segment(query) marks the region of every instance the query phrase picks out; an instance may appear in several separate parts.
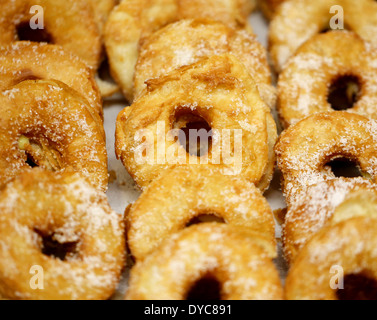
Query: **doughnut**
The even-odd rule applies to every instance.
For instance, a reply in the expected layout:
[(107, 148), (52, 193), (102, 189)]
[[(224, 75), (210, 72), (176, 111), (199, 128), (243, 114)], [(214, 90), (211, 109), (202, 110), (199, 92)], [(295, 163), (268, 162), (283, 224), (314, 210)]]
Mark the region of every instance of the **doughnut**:
[(287, 0), (280, 5), (270, 25), (269, 34), (269, 46), (271, 58), (276, 71), (280, 73), (288, 60), (296, 51), (300, 46), (315, 35), (330, 28), (331, 19), (336, 18), (336, 13), (330, 13), (330, 9), (334, 6), (342, 6), (344, 14), (344, 28), (354, 32), (367, 41), (377, 45), (377, 3), (373, 0), (360, 0), (356, 1), (348, 0), (318, 0), (314, 1), (308, 0)]
[(26, 80), (0, 93), (0, 138), (2, 142), (0, 146), (0, 187), (8, 182), (28, 168), (37, 166), (54, 171), (58, 171), (71, 167), (82, 173), (96, 187), (104, 191), (107, 189), (108, 176), (107, 167), (107, 152), (102, 128), (98, 127), (99, 115), (91, 113), (87, 101), (67, 86), (60, 82), (48, 80)]
[(266, 239), (271, 248), (269, 252), (272, 258), (276, 258), (275, 225), (271, 209), (259, 190), (252, 184), (240, 177), (222, 175), (217, 169), (204, 167), (177, 167), (167, 171), (148, 186), (137, 201), (133, 204), (127, 215), (128, 245), (132, 254), (136, 261), (144, 260), (148, 253), (152, 252), (167, 238), (184, 228), (194, 220), (206, 215), (212, 215), (221, 219), (226, 223), (252, 234), (256, 233)]
[(261, 10), (266, 18), (269, 20), (271, 20), (274, 16), (276, 14), (277, 10), (281, 3), (282, 3), (287, 0), (258, 0), (258, 5)]
[[(221, 17), (224, 22), (231, 21), (232, 26), (239, 23), (242, 15), (229, 8), (245, 8), (246, 0), (228, 0), (216, 1), (216, 5), (209, 6), (207, 1), (203, 4), (203, 0), (124, 0), (111, 13), (105, 28), (104, 38), (106, 49), (108, 54), (111, 73), (115, 81), (119, 84), (126, 99), (131, 102), (133, 101), (133, 81), (135, 65), (137, 64), (139, 43), (143, 43), (146, 38), (154, 32), (171, 23), (183, 18), (200, 18)], [(196, 4), (200, 3), (202, 6), (198, 12)], [(242, 26), (250, 30), (249, 24)], [(242, 21), (246, 21), (246, 14)], [(240, 3), (244, 5), (237, 5)]]
[(202, 299), (221, 300), (266, 300), (283, 299), (283, 294), (278, 273), (271, 259), (260, 244), (233, 227), (214, 223), (205, 223), (192, 226), (174, 235), (163, 243), (157, 250), (147, 256), (145, 260), (137, 263), (131, 271), (129, 288), (126, 296), (126, 300), (198, 300)]
[[(72, 52), (84, 60), (91, 68), (98, 69), (101, 53), (101, 43), (99, 31), (91, 8), (85, 0), (12, 0), (3, 0), (0, 16), (0, 45), (5, 46), (16, 40), (32, 40), (51, 43), (62, 46), (67, 50)], [(36, 5), (41, 6), (44, 10), (44, 29), (35, 31), (30, 28), (29, 24), (32, 17), (36, 14), (30, 14), (30, 8)]]
[(111, 12), (118, 2), (118, 0), (88, 0), (93, 10), (94, 15), (95, 19), (97, 22), (98, 27), (101, 33), (103, 32), (104, 27)]
[[(287, 277), (285, 291), (287, 300), (376, 300), (377, 262), (376, 258), (377, 237), (377, 219), (369, 216), (348, 219), (335, 225), (325, 228), (312, 238), (299, 254)], [(330, 286), (338, 284), (339, 278), (343, 280), (343, 289)], [(377, 205), (373, 211), (377, 212)]]
[(340, 111), (335, 111), (327, 113), (317, 113), (291, 126), (280, 136), (275, 148), (278, 165), (283, 175), (283, 190), (286, 196), (288, 205), (292, 204), (305, 190), (309, 186), (324, 181), (336, 179), (336, 175), (332, 169), (331, 164), (334, 161), (346, 160), (351, 162), (358, 170), (361, 175), (375, 183), (377, 182), (377, 122), (356, 114)]
[(332, 31), (324, 34), (316, 35), (297, 50), (295, 55), (289, 60), (279, 78), (279, 98), (278, 109), (281, 121), (286, 127), (314, 113), (338, 110), (344, 110), (361, 114), (369, 118), (377, 119), (377, 92), (376, 88), (377, 82), (375, 75), (377, 71), (377, 54), (371, 46), (354, 33), (343, 31)]
[(283, 239), (285, 256), (289, 262), (294, 261), (300, 251), (311, 238), (320, 230), (327, 225), (339, 220), (337, 210), (342, 206), (347, 206), (347, 211), (350, 214), (344, 214), (345, 210), (341, 210), (344, 217), (355, 216), (361, 211), (359, 206), (367, 207), (373, 198), (377, 204), (377, 185), (367, 180), (360, 178), (351, 179), (349, 178), (340, 178), (335, 180), (325, 181), (312, 186), (308, 187), (304, 195), (291, 206), (288, 210), (283, 227)]
[(61, 81), (82, 95), (89, 103), (93, 111), (103, 117), (102, 102), (99, 91), (93, 76), (93, 72), (77, 57), (59, 46), (47, 44), (23, 41), (19, 41), (0, 49), (0, 85), (0, 91), (9, 89), (12, 86), (25, 80), (48, 79)]
[[(178, 164), (185, 165), (199, 165), (215, 167), (228, 175), (240, 174), (263, 190), (267, 189), (270, 179), (266, 179), (266, 174), (270, 176), (271, 147), (270, 136), (271, 127), (267, 130), (267, 122), (271, 126), (271, 115), (268, 107), (260, 98), (255, 84), (243, 65), (231, 55), (221, 55), (208, 58), (189, 66), (182, 67), (162, 77), (148, 81), (146, 91), (130, 108), (126, 108), (118, 115), (116, 127), (116, 155), (122, 162), (139, 187), (143, 189), (163, 171)], [(177, 141), (177, 137), (184, 129), (198, 122), (204, 122), (212, 130), (213, 138), (207, 149), (196, 153), (187, 150)], [(232, 149), (231, 153), (223, 152), (220, 160), (218, 150), (226, 151)], [(230, 132), (234, 138), (229, 137)]]
[(159, 77), (179, 67), (192, 64), (205, 57), (217, 54), (230, 53), (237, 57), (246, 67), (252, 77), (257, 84), (262, 98), (271, 108), (275, 108), (276, 96), (276, 91), (271, 82), (271, 74), (268, 63), (266, 49), (257, 41), (256, 36), (242, 29), (235, 30), (226, 26), (220, 22), (215, 22), (211, 20), (182, 20), (165, 27), (151, 35), (142, 45), (139, 52), (139, 56), (135, 71), (134, 86), (134, 96), (136, 100), (139, 97), (145, 87), (146, 80)]
[[(0, 192), (0, 295), (7, 299), (25, 300), (108, 299), (116, 289), (125, 261), (125, 241), (122, 217), (112, 210), (104, 193), (95, 189), (78, 174), (71, 171), (53, 173), (38, 168), (34, 168), (17, 177)], [(43, 267), (43, 290), (33, 290), (30, 286), (32, 275), (30, 271), (33, 266)]]

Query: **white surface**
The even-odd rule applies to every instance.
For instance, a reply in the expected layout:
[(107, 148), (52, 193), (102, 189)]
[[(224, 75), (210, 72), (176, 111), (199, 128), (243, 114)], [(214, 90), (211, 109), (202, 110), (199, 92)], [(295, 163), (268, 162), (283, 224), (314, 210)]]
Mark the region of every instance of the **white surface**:
[[(116, 117), (121, 110), (127, 106), (126, 102), (118, 96), (104, 101), (105, 128), (107, 137), (107, 144), (109, 172), (115, 172), (116, 180), (109, 184), (108, 196), (110, 204), (115, 211), (119, 213), (123, 213), (126, 207), (137, 199), (140, 194), (135, 185), (120, 161), (116, 159), (114, 148), (115, 138), (115, 129)], [(265, 194), (273, 210), (285, 207), (284, 199), (281, 192), (279, 182), (281, 178), (276, 174), (270, 188)], [(266, 47), (267, 45), (267, 33), (268, 31), (266, 22), (260, 13), (256, 12), (249, 18), (254, 31), (257, 35), (260, 42)], [(128, 269), (124, 275), (119, 289), (117, 293), (114, 297), (116, 299), (121, 298), (125, 290), (128, 273)], [(283, 282), (286, 272), (286, 268), (283, 257), (280, 256), (276, 263), (282, 276)], [(281, 230), (277, 224), (276, 233), (277, 238), (280, 238)]]

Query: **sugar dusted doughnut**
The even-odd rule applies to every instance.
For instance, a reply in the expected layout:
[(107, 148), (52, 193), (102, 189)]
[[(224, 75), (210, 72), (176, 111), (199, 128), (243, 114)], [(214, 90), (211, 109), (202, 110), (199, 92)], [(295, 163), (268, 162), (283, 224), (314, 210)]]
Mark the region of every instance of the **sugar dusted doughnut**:
[[(274, 265), (262, 246), (232, 227), (213, 223), (208, 223), (192, 226), (173, 236), (165, 242), (142, 262), (137, 263), (131, 271), (129, 290), (126, 294), (126, 300), (180, 300), (199, 299), (193, 292), (196, 283), (205, 283), (205, 289), (215, 282), (218, 292), (211, 293), (215, 296), (210, 298), (224, 300), (255, 300), (260, 299), (264, 300), (283, 299), (282, 289), (278, 273)], [(210, 297), (207, 293), (205, 299)]]
[(377, 57), (376, 50), (354, 33), (342, 31), (332, 31), (324, 34), (316, 35), (299, 48), (294, 56), (289, 60), (279, 78), (279, 97), (278, 110), (282, 123), (286, 127), (314, 113), (344, 109), (350, 112), (358, 113), (370, 118), (377, 119), (377, 80), (375, 76), (377, 72)]
[[(345, 220), (337, 224), (323, 229), (309, 241), (300, 253), (290, 270), (287, 278), (285, 291), (287, 300), (341, 300), (376, 299), (377, 263), (376, 256), (377, 240), (376, 236), (377, 230), (377, 219), (370, 217), (358, 217)], [(343, 281), (344, 289), (338, 289), (339, 281)], [(374, 206), (374, 213), (377, 212), (377, 206)]]
[[(0, 296), (10, 299), (39, 299), (44, 300), (79, 299), (108, 299), (116, 289), (125, 261), (125, 241), (122, 217), (112, 211), (105, 195), (91, 186), (77, 172), (53, 173), (35, 168), (22, 174), (6, 186), (0, 193)], [(41, 267), (43, 271), (43, 290), (32, 290), (31, 281), (34, 274), (30, 272), (33, 266)]]
[(162, 76), (173, 70), (185, 65), (190, 65), (206, 57), (217, 54), (230, 53), (237, 57), (245, 66), (257, 85), (262, 98), (271, 108), (275, 108), (276, 96), (276, 91), (271, 82), (271, 74), (268, 63), (266, 50), (263, 47), (257, 40), (255, 36), (244, 30), (236, 30), (228, 27), (220, 22), (215, 22), (211, 20), (182, 20), (165, 27), (151, 35), (141, 46), (135, 72), (134, 89), (134, 98), (138, 98), (146, 86), (145, 82), (150, 79)]
[(266, 243), (270, 245), (268, 252), (272, 258), (276, 257), (275, 227), (272, 212), (267, 202), (258, 189), (252, 184), (240, 177), (222, 175), (218, 170), (204, 167), (189, 167), (178, 167), (167, 171), (148, 186), (136, 202), (132, 206), (126, 218), (128, 226), (128, 244), (135, 261), (144, 260), (148, 253), (153, 252), (164, 240), (185, 227), (195, 218), (211, 214), (223, 219), (225, 223), (236, 227), (246, 233), (255, 234), (266, 239)]
[(2, 142), (0, 146), (0, 179), (2, 186), (31, 166), (39, 166), (54, 171), (59, 171), (66, 168), (71, 167), (81, 172), (97, 188), (103, 190), (107, 189), (108, 174), (107, 169), (107, 155), (103, 127), (98, 126), (101, 121), (98, 114), (90, 112), (90, 108), (86, 100), (61, 82), (46, 80), (28, 80), (20, 83), (7, 90), (3, 91), (0, 95), (1, 108), (0, 113), (0, 138)]
[[(167, 25), (182, 18), (208, 18), (218, 16), (234, 25), (246, 22), (246, 15), (244, 16), (235, 9), (238, 8), (245, 8), (246, 2), (238, 0), (226, 0), (216, 1), (216, 5), (209, 6), (207, 0), (205, 6), (198, 11), (196, 6), (204, 1), (201, 0), (123, 0), (112, 12), (105, 28), (105, 44), (109, 58), (110, 68), (113, 77), (120, 86), (125, 97), (131, 102), (133, 101), (133, 83), (134, 71), (138, 56), (139, 43), (143, 43), (146, 38), (154, 32)], [(248, 24), (243, 27), (250, 29)]]
[[(7, 45), (16, 40), (33, 40), (47, 42), (63, 46), (65, 49), (74, 53), (85, 61), (88, 65), (94, 69), (98, 68), (101, 54), (101, 44), (99, 31), (91, 8), (85, 0), (66, 0), (62, 1), (52, 0), (3, 0), (0, 16), (0, 45)], [(44, 22), (44, 29), (33, 31), (29, 25), (31, 18), (35, 15), (30, 13), (31, 7), (37, 5), (43, 8)]]
[(48, 79), (61, 81), (79, 93), (87, 99), (94, 112), (99, 113), (102, 117), (102, 102), (97, 85), (94, 79), (92, 70), (88, 67), (77, 57), (59, 46), (25, 41), (20, 41), (0, 49), (0, 64), (3, 68), (0, 68), (0, 90), (5, 90), (12, 86), (25, 80)]
[(270, 50), (272, 61), (277, 72), (281, 72), (284, 66), (288, 60), (302, 44), (318, 33), (331, 27), (329, 23), (336, 13), (330, 13), (331, 7), (336, 6), (343, 8), (344, 16), (344, 27), (349, 30), (353, 31), (363, 38), (373, 44), (377, 44), (377, 3), (373, 0), (360, 0), (356, 1), (348, 0), (318, 0), (314, 1), (308, 0), (288, 0), (281, 4), (270, 26), (269, 36)]
[(345, 159), (351, 161), (359, 168), (362, 175), (372, 181), (377, 183), (377, 122), (356, 114), (339, 111), (315, 114), (290, 127), (281, 135), (275, 148), (278, 164), (283, 176), (283, 188), (288, 204), (292, 204), (310, 186), (323, 181), (335, 179), (336, 177), (329, 164), (333, 161), (339, 159)]
[[(130, 108), (126, 108), (118, 115), (116, 133), (116, 153), (138, 185), (143, 189), (161, 173), (165, 170), (177, 164), (213, 166), (219, 168), (225, 175), (241, 174), (248, 180), (256, 184), (263, 190), (267, 187), (265, 177), (266, 173), (271, 171), (269, 164), (271, 158), (267, 122), (270, 122), (271, 116), (268, 108), (261, 100), (254, 82), (243, 65), (231, 55), (222, 55), (209, 58), (190, 66), (182, 67), (161, 78), (150, 80), (144, 95), (133, 104)], [(211, 144), (207, 152), (203, 152), (200, 157), (187, 151), (174, 137), (177, 132), (198, 118), (207, 123), (214, 134)], [(148, 150), (152, 150), (159, 160), (150, 152), (147, 161), (142, 156), (145, 134), (152, 135), (152, 139), (146, 142)], [(220, 161), (216, 156), (216, 150), (220, 150), (221, 143), (224, 151), (228, 145), (232, 153), (223, 153)], [(162, 130), (157, 138), (166, 140), (162, 148), (155, 138), (157, 134), (157, 125)], [(226, 139), (226, 134), (230, 129), (234, 131), (235, 139)]]
[(367, 180), (360, 178), (353, 179), (347, 178), (341, 178), (322, 182), (307, 188), (305, 193), (289, 208), (284, 222), (283, 233), (284, 253), (288, 261), (293, 262), (301, 250), (310, 239), (319, 231), (326, 226), (342, 220), (362, 214), (371, 202), (377, 203), (377, 185)]
[(287, 0), (257, 0), (259, 6), (266, 18), (270, 20), (271, 19), (273, 18), (277, 11), (277, 10), (281, 3), (282, 3)]

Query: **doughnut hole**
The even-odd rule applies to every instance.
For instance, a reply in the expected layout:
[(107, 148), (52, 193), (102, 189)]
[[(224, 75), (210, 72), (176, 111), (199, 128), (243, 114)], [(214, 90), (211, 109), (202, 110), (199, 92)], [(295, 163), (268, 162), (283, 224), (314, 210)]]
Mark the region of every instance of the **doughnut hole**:
[(79, 254), (78, 247), (78, 242), (74, 242), (70, 241), (64, 242), (58, 241), (58, 238), (55, 233), (46, 233), (39, 230), (35, 229), (35, 233), (39, 236), (40, 248), (42, 253), (47, 256), (64, 261), (74, 260), (78, 258)]
[(186, 227), (190, 227), (190, 226), (198, 224), (211, 222), (222, 223), (226, 223), (226, 221), (224, 219), (213, 213), (209, 213), (205, 214), (200, 214), (192, 218), (186, 225)]
[(19, 41), (28, 41), (37, 42), (52, 43), (52, 36), (45, 30), (47, 29), (38, 29), (34, 30), (30, 28), (30, 26), (29, 21), (26, 21), (22, 22), (16, 26), (17, 37)]
[(215, 276), (209, 273), (193, 283), (188, 291), (186, 296), (186, 300), (210, 300), (214, 301), (218, 300), (222, 300), (222, 286)]
[(377, 300), (377, 281), (371, 277), (368, 276), (366, 272), (362, 273), (345, 275), (344, 280), (344, 289), (337, 289), (336, 295), (339, 300)]
[(327, 101), (331, 106), (333, 110), (341, 111), (350, 109), (356, 104), (360, 97), (361, 87), (361, 82), (358, 76), (351, 75), (345, 75), (334, 78), (329, 87), (328, 96)]
[(179, 129), (178, 143), (185, 148), (186, 152), (192, 156), (200, 157), (205, 156), (210, 152), (212, 145), (212, 137), (213, 135), (211, 127), (206, 120), (199, 115), (192, 113), (178, 112), (175, 116), (175, 120), (173, 126), (174, 129)]
[(362, 171), (357, 161), (346, 157), (338, 157), (333, 159), (326, 163), (325, 168), (326, 168), (330, 169), (333, 174), (338, 178), (342, 177), (349, 178), (364, 177), (365, 175)]
[(21, 135), (18, 142), (18, 146), (21, 151), (25, 153), (25, 163), (32, 168), (37, 167), (41, 167), (48, 170), (53, 171), (59, 171), (62, 167), (62, 155), (60, 154), (49, 140), (43, 137), (34, 137), (25, 135)]

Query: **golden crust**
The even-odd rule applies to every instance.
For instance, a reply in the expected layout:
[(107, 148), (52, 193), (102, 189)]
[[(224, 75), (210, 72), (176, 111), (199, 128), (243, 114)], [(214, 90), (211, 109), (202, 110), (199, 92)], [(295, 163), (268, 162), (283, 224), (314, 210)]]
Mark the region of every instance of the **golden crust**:
[(139, 97), (146, 85), (145, 82), (150, 79), (157, 78), (182, 66), (192, 64), (199, 61), (204, 58), (216, 54), (230, 53), (238, 58), (245, 66), (257, 85), (262, 98), (271, 108), (275, 108), (276, 96), (276, 91), (271, 82), (271, 74), (268, 63), (266, 51), (261, 44), (257, 41), (256, 36), (242, 29), (236, 30), (228, 27), (222, 23), (209, 20), (183, 20), (171, 24), (154, 33), (145, 41), (140, 48), (138, 61), (136, 67), (134, 81), (134, 96), (136, 100)]
[(77, 57), (59, 46), (24, 41), (20, 41), (0, 49), (0, 64), (2, 67), (0, 70), (0, 90), (5, 90), (18, 83), (25, 80), (41, 79), (61, 81), (82, 95), (89, 103), (93, 111), (103, 117), (102, 102), (98, 87), (95, 81), (92, 70), (83, 62)]
[(101, 33), (102, 33), (107, 20), (111, 12), (118, 2), (118, 0), (88, 0), (91, 7), (92, 7), (95, 19), (96, 19), (98, 27)]
[[(233, 21), (242, 15), (237, 13), (237, 17), (233, 16), (234, 12), (223, 8), (228, 6), (235, 7), (235, 3), (241, 3), (239, 0), (227, 0), (220, 6), (218, 2), (216, 6), (208, 6), (207, 4), (198, 11), (189, 8), (195, 8), (195, 4), (192, 0), (188, 1), (182, 0), (123, 0), (121, 4), (114, 9), (110, 16), (105, 28), (105, 44), (109, 58), (110, 68), (113, 77), (120, 86), (125, 97), (131, 102), (133, 101), (133, 83), (134, 71), (138, 56), (139, 41), (141, 44), (149, 35), (163, 27), (179, 19), (179, 13), (184, 14), (186, 18), (205, 18), (209, 16), (216, 16), (220, 10), (226, 17), (226, 21)], [(243, 2), (240, 6), (242, 8), (248, 7), (247, 2)], [(244, 27), (250, 30), (250, 26), (248, 24)], [(191, 17), (189, 13), (193, 14)]]
[[(295, 259), (300, 251), (311, 238), (323, 228), (329, 225), (342, 220), (360, 215), (360, 211), (363, 212), (373, 200), (377, 204), (377, 185), (367, 180), (360, 178), (355, 179), (347, 178), (341, 178), (336, 180), (325, 181), (309, 187), (303, 196), (292, 205), (288, 210), (283, 228), (283, 234), (284, 252), (287, 259), (291, 264)], [(342, 209), (343, 205), (346, 208)]]
[(162, 241), (185, 227), (194, 218), (204, 214), (213, 214), (222, 219), (228, 224), (236, 227), (246, 233), (250, 232), (252, 238), (255, 234), (266, 239), (266, 250), (272, 258), (276, 258), (275, 224), (271, 210), (266, 200), (255, 186), (241, 177), (227, 176), (223, 175), (217, 170), (205, 167), (177, 167), (168, 171), (152, 182), (145, 190), (139, 199), (134, 203), (126, 217), (128, 226), (128, 244), (134, 258), (138, 261), (142, 260), (160, 245)]
[(125, 299), (132, 300), (184, 300), (191, 286), (197, 281), (208, 274), (216, 278), (221, 283), (221, 299), (226, 300), (255, 300), (260, 299), (264, 300), (283, 299), (282, 289), (278, 273), (273, 263), (262, 247), (248, 236), (246, 236), (236, 228), (229, 226), (212, 223), (207, 223), (190, 227), (172, 236), (142, 262), (137, 263), (131, 271), (130, 286)]
[(331, 161), (338, 158), (346, 158), (356, 162), (363, 173), (370, 178), (373, 182), (377, 182), (377, 122), (356, 114), (338, 111), (327, 113), (321, 113), (315, 114), (291, 126), (280, 136), (275, 148), (278, 165), (283, 175), (283, 187), (289, 206), (310, 186), (323, 181), (335, 179), (335, 175), (327, 165)]
[[(39, 299), (43, 300), (66, 299), (108, 299), (116, 289), (125, 261), (125, 242), (123, 221), (119, 215), (112, 211), (105, 195), (91, 186), (75, 172), (53, 173), (39, 169), (33, 169), (22, 174), (6, 186), (0, 193), (0, 296), (11, 299)], [(75, 243), (76, 247), (74, 252), (67, 252), (66, 258), (62, 260), (43, 254), (43, 236), (51, 236), (58, 244)], [(33, 266), (43, 267), (43, 290), (33, 290), (30, 286), (32, 275), (30, 271)]]
[(65, 49), (74, 53), (85, 61), (92, 69), (97, 69), (99, 65), (101, 53), (101, 42), (98, 28), (91, 9), (87, 7), (87, 2), (82, 0), (66, 0), (62, 1), (50, 0), (4, 0), (2, 4), (2, 8), (0, 16), (0, 45), (5, 46), (18, 39), (17, 30), (18, 25), (22, 23), (28, 23), (33, 15), (29, 13), (31, 7), (35, 5), (41, 6), (44, 10), (44, 25), (45, 29), (51, 37), (53, 43), (64, 47)]
[[(225, 174), (237, 174), (236, 170), (248, 180), (256, 184), (260, 183), (267, 170), (269, 155), (267, 124), (267, 117), (271, 117), (269, 110), (260, 98), (256, 86), (243, 65), (230, 55), (214, 56), (190, 66), (181, 68), (172, 72), (164, 77), (148, 81), (148, 86), (143, 96), (133, 104), (131, 108), (127, 108), (118, 115), (116, 132), (116, 153), (138, 185), (143, 188), (147, 185), (166, 169), (172, 167), (180, 154), (184, 151), (184, 164), (200, 163), (197, 156), (190, 155), (180, 144), (171, 139), (165, 139), (164, 151), (156, 149), (160, 146), (156, 142), (152, 147), (155, 155), (163, 153), (165, 160), (163, 165), (152, 159), (149, 163), (141, 163), (137, 157), (137, 153), (142, 143), (136, 138), (141, 129), (155, 135), (158, 123), (165, 124), (164, 136), (170, 137), (173, 123), (178, 113), (199, 116), (204, 119), (212, 128), (221, 134), (223, 129), (239, 130), (241, 132), (242, 146), (239, 150), (242, 155), (242, 159), (236, 157), (232, 160), (224, 155), (219, 163), (214, 163), (212, 151), (219, 147), (222, 139), (214, 139), (210, 150), (207, 155), (201, 157), (201, 163), (207, 162), (206, 166), (218, 167)], [(237, 150), (234, 139), (230, 142), (231, 150)], [(231, 165), (227, 164), (229, 160)]]
[(257, 0), (258, 5), (259, 7), (262, 11), (265, 17), (270, 20), (274, 17), (276, 13), (278, 8), (285, 0)]
[(276, 14), (270, 25), (269, 40), (271, 58), (277, 72), (281, 72), (288, 59), (292, 56), (301, 45), (324, 29), (329, 27), (329, 23), (331, 19), (335, 14), (330, 14), (330, 8), (333, 6), (341, 6), (344, 11), (344, 18), (345, 28), (349, 29), (355, 32), (364, 39), (374, 44), (377, 44), (377, 3), (372, 0), (361, 0), (357, 1), (349, 0), (318, 0), (314, 1), (306, 0), (289, 0), (280, 5)]
[(0, 136), (2, 142), (0, 146), (0, 180), (3, 185), (29, 167), (28, 158), (41, 167), (56, 171), (71, 167), (81, 172), (96, 187), (103, 190), (107, 189), (108, 174), (107, 169), (107, 155), (103, 129), (97, 125), (101, 121), (97, 113), (91, 113), (87, 102), (81, 96), (61, 82), (45, 80), (32, 81), (28, 79), (4, 91), (0, 95), (1, 102), (0, 115)]
[[(309, 242), (300, 253), (290, 270), (287, 278), (285, 291), (287, 300), (337, 300), (337, 290), (332, 289), (330, 285), (332, 278), (337, 275), (331, 272), (333, 267), (341, 267), (345, 275), (365, 273), (372, 279), (377, 279), (377, 263), (376, 256), (377, 240), (376, 236), (377, 232), (377, 219), (368, 217), (357, 217), (323, 229), (316, 235)], [(377, 206), (373, 209), (376, 213)]]
[(333, 31), (315, 36), (298, 49), (294, 57), (289, 60), (279, 78), (279, 92), (278, 109), (281, 121), (285, 128), (314, 113), (321, 112), (334, 111), (327, 99), (332, 82), (340, 77), (350, 75), (358, 78), (362, 86), (357, 101), (352, 108), (346, 110), (350, 112), (354, 112), (377, 120), (377, 80), (375, 76), (377, 72), (377, 55), (375, 49), (354, 33), (342, 31)]

